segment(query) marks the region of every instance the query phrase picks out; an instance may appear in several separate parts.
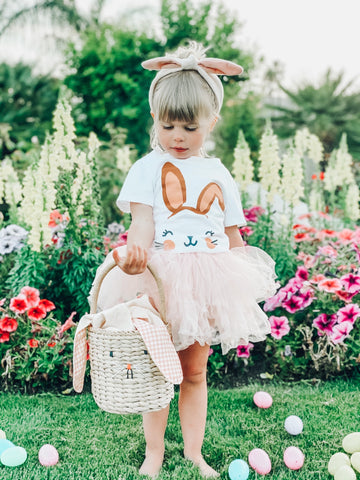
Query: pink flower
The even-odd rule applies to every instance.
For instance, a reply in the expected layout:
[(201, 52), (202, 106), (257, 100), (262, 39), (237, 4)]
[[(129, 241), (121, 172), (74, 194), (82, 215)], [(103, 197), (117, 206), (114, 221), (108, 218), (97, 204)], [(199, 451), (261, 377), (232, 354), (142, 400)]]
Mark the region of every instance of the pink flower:
[(262, 215), (264, 213), (264, 209), (261, 207), (259, 206), (255, 206), (249, 209), (244, 209), (244, 214), (247, 221), (255, 223), (258, 221), (258, 217)]
[(356, 294), (357, 293), (351, 293), (340, 290), (339, 290), (335, 292), (336, 294), (339, 298), (347, 303), (349, 303)]
[(7, 332), (3, 332), (5, 331), (0, 330), (0, 343), (3, 343), (9, 341), (10, 337), (10, 334)]
[(271, 311), (281, 306), (282, 305), (282, 301), (286, 298), (287, 294), (287, 292), (282, 289), (281, 289), (272, 297), (271, 297), (265, 301), (265, 303), (263, 307), (264, 311)]
[(269, 319), (271, 327), (271, 335), (273, 338), (280, 339), (285, 335), (289, 333), (290, 329), (289, 322), (287, 318), (288, 317), (283, 316), (279, 317), (274, 316), (270, 316)]
[(74, 316), (75, 316), (77, 312), (72, 312), (70, 316), (58, 330), (59, 336), (61, 337), (64, 332), (76, 325), (72, 320)]
[(353, 328), (353, 326), (352, 322), (348, 321), (344, 321), (344, 322), (334, 326), (333, 332), (330, 336), (331, 341), (335, 344), (337, 344), (343, 342), (349, 335), (349, 334)]
[(342, 289), (342, 284), (340, 280), (336, 278), (326, 278), (318, 283), (318, 286), (319, 290), (331, 293), (335, 293), (337, 291)]
[(250, 236), (253, 234), (253, 229), (249, 226), (244, 226), (239, 229), (241, 234), (244, 235), (244, 234), (249, 237)]
[(35, 307), (37, 306), (40, 300), (40, 295), (39, 290), (36, 289), (32, 287), (26, 286), (21, 289), (20, 294), (24, 296), (26, 300), (28, 308)]
[(342, 231), (338, 232), (338, 237), (341, 242), (341, 243), (346, 244), (351, 242), (353, 237), (354, 233), (352, 230), (348, 229), (343, 229)]
[(303, 309), (309, 306), (313, 301), (315, 297), (314, 296), (314, 292), (311, 290), (307, 290), (303, 293), (299, 293), (297, 296), (302, 299), (302, 303), (300, 307), (302, 309)]
[(18, 326), (18, 324), (16, 320), (12, 318), (6, 316), (0, 319), (0, 329), (1, 331), (10, 333), (16, 331)]
[(356, 253), (356, 257), (359, 264), (360, 264), (360, 250), (356, 244), (355, 242), (353, 245), (353, 247)]
[(294, 294), (290, 298), (283, 302), (282, 306), (290, 313), (294, 313), (301, 309), (303, 304), (302, 297), (299, 296)]
[(20, 295), (17, 297), (15, 297), (10, 300), (10, 306), (9, 308), (14, 312), (20, 314), (24, 313), (28, 308), (27, 301), (26, 303), (26, 298), (24, 295)]
[(254, 345), (251, 343), (246, 344), (248, 345), (239, 345), (237, 348), (237, 356), (241, 358), (249, 358), (250, 354), (250, 350), (252, 349)]
[(322, 274), (318, 274), (314, 276), (310, 279), (311, 284), (312, 283), (315, 283), (316, 284), (325, 279), (326, 277)]
[(299, 266), (301, 267), (298, 267), (295, 275), (296, 277), (297, 278), (303, 281), (304, 281), (308, 280), (309, 274), (307, 269), (303, 267)]
[(28, 345), (32, 348), (37, 348), (39, 344), (38, 340), (31, 338), (33, 339), (31, 339), (27, 341)]
[[(354, 304), (349, 304), (344, 307), (338, 310), (337, 315), (337, 319), (338, 323), (343, 323), (344, 321), (348, 321), (352, 323), (354, 323), (357, 318), (360, 317), (360, 309), (358, 305)], [(1, 325), (0, 323), (0, 327), (1, 329)]]
[(30, 308), (27, 313), (29, 319), (36, 321), (42, 319), (43, 319), (46, 317), (47, 313), (45, 308), (39, 305), (38, 306)]
[(360, 291), (360, 276), (350, 273), (340, 278), (341, 281), (343, 285), (347, 292), (352, 293), (356, 293)]
[(324, 333), (325, 334), (327, 335), (332, 334), (334, 325), (336, 324), (337, 318), (335, 314), (329, 315), (322, 313), (313, 320), (313, 326), (314, 326), (318, 329), (318, 333), (321, 337)]
[(55, 309), (56, 308), (53, 302), (50, 301), (46, 299), (42, 299), (41, 301), (40, 299), (38, 306), (41, 307), (45, 308), (46, 312), (48, 312)]
[(214, 352), (214, 350), (210, 347), (209, 349), (208, 356), (211, 356)]
[(4, 298), (0, 300), (0, 307), (4, 305), (6, 301), (6, 298)]
[(318, 252), (317, 250), (317, 255), (330, 256), (328, 257), (336, 258), (338, 254), (338, 253), (334, 248), (329, 245), (324, 245), (326, 246), (319, 247)]

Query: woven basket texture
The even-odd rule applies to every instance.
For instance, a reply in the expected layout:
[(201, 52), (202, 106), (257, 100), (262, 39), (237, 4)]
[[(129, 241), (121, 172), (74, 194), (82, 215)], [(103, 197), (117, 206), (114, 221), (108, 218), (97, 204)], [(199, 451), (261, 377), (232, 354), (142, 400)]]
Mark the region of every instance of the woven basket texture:
[(89, 332), (89, 349), (91, 372), (92, 393), (95, 401), (100, 408), (107, 412), (121, 414), (145, 413), (159, 410), (166, 407), (174, 396), (174, 385), (167, 381), (153, 361), (147, 351), (146, 346), (138, 330), (130, 331), (118, 331), (100, 328), (96, 329), (90, 327)]

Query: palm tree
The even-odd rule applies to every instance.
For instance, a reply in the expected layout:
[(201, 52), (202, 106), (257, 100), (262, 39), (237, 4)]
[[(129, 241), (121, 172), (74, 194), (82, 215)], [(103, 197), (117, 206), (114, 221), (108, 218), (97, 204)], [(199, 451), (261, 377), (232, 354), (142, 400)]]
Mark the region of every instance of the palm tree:
[(349, 151), (360, 159), (360, 92), (351, 91), (354, 79), (344, 84), (344, 73), (335, 74), (328, 68), (319, 86), (314, 86), (308, 82), (296, 90), (290, 90), (280, 85), (281, 90), (287, 95), (289, 106), (267, 105), (273, 113), (272, 120), (275, 132), (282, 138), (292, 137), (297, 129), (306, 126), (310, 131), (318, 136), (324, 145), (325, 152), (329, 152), (338, 146), (342, 134), (347, 133)]

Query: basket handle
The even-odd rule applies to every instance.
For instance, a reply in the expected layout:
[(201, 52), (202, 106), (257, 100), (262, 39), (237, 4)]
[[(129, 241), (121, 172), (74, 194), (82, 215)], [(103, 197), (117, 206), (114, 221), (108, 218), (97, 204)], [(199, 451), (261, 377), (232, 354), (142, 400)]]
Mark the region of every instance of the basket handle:
[[(90, 314), (96, 313), (97, 308), (97, 304), (101, 285), (106, 276), (111, 270), (117, 266), (117, 265), (114, 259), (111, 259), (111, 263), (108, 264), (105, 269), (101, 272), (99, 276), (95, 281), (93, 287), (93, 293), (91, 298), (90, 309)], [(163, 284), (161, 279), (150, 264), (147, 264), (147, 268), (154, 278), (158, 288), (159, 292), (160, 301), (159, 310), (160, 317), (164, 324), (168, 327), (168, 323), (166, 318), (165, 296), (164, 291)]]

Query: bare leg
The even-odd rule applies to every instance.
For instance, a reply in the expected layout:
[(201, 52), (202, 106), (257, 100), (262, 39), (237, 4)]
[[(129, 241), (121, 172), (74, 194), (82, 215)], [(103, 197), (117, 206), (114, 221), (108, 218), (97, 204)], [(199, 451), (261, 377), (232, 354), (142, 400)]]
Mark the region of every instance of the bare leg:
[(164, 438), (167, 422), (169, 410), (169, 405), (167, 407), (159, 411), (147, 413), (143, 415), (143, 425), (146, 444), (146, 448), (145, 459), (139, 471), (140, 475), (147, 475), (152, 478), (156, 478), (160, 471), (163, 462), (165, 446), (164, 445)]
[(203, 476), (208, 477), (216, 477), (220, 475), (207, 464), (202, 455), (201, 451), (204, 438), (207, 412), (207, 394), (206, 371), (207, 363), (208, 359), (209, 345), (201, 346), (198, 342), (186, 349), (178, 352), (184, 375), (184, 379), (180, 387), (179, 407), (180, 420), (184, 442), (184, 456), (198, 466)]

